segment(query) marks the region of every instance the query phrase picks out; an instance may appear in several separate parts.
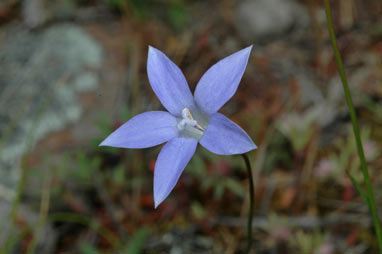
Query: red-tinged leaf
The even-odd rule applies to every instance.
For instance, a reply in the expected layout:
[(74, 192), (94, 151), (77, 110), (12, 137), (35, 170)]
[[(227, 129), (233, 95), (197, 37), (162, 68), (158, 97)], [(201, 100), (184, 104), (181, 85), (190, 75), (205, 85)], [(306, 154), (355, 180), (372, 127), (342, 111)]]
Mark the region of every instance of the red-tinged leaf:
[(327, 74), (329, 74), (331, 76), (335, 75), (336, 73), (337, 75), (337, 65), (335, 60), (334, 58), (328, 63), (327, 67), (326, 72), (327, 70)]
[(117, 122), (114, 122), (113, 126), (113, 130), (115, 130), (119, 128), (123, 123), (124, 122), (119, 121), (115, 121)]
[(344, 188), (342, 192), (342, 200), (345, 201), (351, 201), (353, 197), (354, 193), (354, 188), (351, 184), (347, 184)]
[(376, 47), (374, 47), (376, 51), (378, 54), (382, 54), (382, 42), (378, 42), (375, 46)]
[(227, 160), (223, 159), (222, 158), (216, 166), (216, 173), (219, 175), (229, 175), (231, 173), (232, 169), (232, 168), (230, 164)]
[(197, 38), (196, 45), (196, 49), (199, 50), (200, 50), (208, 46), (208, 38), (209, 34), (207, 33), (203, 33), (202, 35)]
[(294, 200), (296, 196), (297, 192), (297, 189), (295, 187), (291, 187), (283, 191), (280, 202), (280, 207), (284, 209), (289, 208)]
[(161, 208), (162, 212), (162, 216), (165, 217), (170, 218), (174, 216), (179, 210), (177, 206), (174, 203), (166, 201), (164, 202), (160, 205), (164, 207)]
[(86, 210), (86, 208), (84, 204), (77, 198), (70, 194), (68, 195), (64, 195), (64, 198), (71, 210), (78, 213), (84, 213)]
[(358, 238), (358, 233), (357, 231), (353, 231), (347, 236), (346, 240), (346, 244), (349, 246), (353, 246), (355, 245)]
[(153, 173), (154, 173), (155, 166), (156, 160), (153, 159), (149, 161), (148, 167), (150, 172)]
[(149, 208), (154, 206), (154, 203), (152, 194), (142, 194), (140, 200), (140, 204), (142, 207)]

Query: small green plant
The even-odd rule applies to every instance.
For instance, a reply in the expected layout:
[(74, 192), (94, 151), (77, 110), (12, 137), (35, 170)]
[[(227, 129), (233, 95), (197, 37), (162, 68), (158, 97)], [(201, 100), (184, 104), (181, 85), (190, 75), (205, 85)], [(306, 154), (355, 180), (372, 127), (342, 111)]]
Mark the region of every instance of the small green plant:
[[(362, 173), (359, 169), (361, 165), (357, 152), (356, 144), (353, 136), (349, 135), (346, 139), (338, 139), (335, 145), (339, 153), (331, 153), (329, 156), (330, 160), (333, 164), (335, 169), (334, 173), (336, 176), (344, 174), (346, 172), (351, 174), (357, 182), (363, 182), (363, 177)], [(367, 161), (372, 161), (378, 156), (377, 151), (374, 142), (370, 138), (371, 132), (370, 128), (365, 127), (361, 132), (361, 137), (364, 141), (364, 146), (368, 151), (366, 158)]]
[(287, 114), (282, 117), (278, 125), (280, 130), (285, 136), (289, 138), (295, 151), (301, 151), (305, 148), (312, 136), (314, 131), (314, 125), (316, 122), (317, 117), (320, 112), (314, 109), (305, 111), (303, 114), (291, 113)]
[(325, 241), (328, 237), (325, 233), (321, 233), (321, 232), (317, 230), (311, 233), (308, 233), (301, 230), (298, 230), (293, 236), (291, 240), (291, 244), (295, 250), (299, 250), (295, 252), (297, 253), (306, 254), (310, 253), (314, 254), (318, 254), (320, 253), (316, 250), (319, 250), (321, 245), (322, 246), (325, 242)]
[(143, 248), (149, 236), (151, 229), (148, 227), (142, 227), (134, 234), (128, 243), (125, 249), (126, 249), (126, 252), (123, 253), (135, 254), (139, 254), (142, 253)]
[(91, 177), (94, 172), (94, 171), (98, 169), (100, 165), (101, 159), (100, 157), (89, 157), (85, 152), (81, 151), (79, 151), (75, 156), (75, 161), (74, 159), (73, 165), (77, 165), (72, 169), (72, 176), (79, 181), (83, 183), (89, 182)]
[[(245, 196), (246, 191), (244, 186), (234, 178), (225, 176), (218, 172), (210, 174), (207, 171), (206, 164), (203, 159), (207, 156), (207, 160), (212, 162), (219, 167), (219, 157), (211, 153), (203, 151), (202, 154), (198, 154), (195, 156), (195, 160), (192, 160), (189, 167), (190, 169), (189, 173), (191, 174), (201, 181), (201, 185), (204, 190), (209, 189), (213, 189), (213, 194), (215, 199), (221, 199), (225, 191), (230, 191), (236, 195), (242, 198)], [(238, 161), (227, 157), (223, 162), (228, 168), (233, 168), (235, 163)], [(242, 169), (241, 166), (237, 168)]]

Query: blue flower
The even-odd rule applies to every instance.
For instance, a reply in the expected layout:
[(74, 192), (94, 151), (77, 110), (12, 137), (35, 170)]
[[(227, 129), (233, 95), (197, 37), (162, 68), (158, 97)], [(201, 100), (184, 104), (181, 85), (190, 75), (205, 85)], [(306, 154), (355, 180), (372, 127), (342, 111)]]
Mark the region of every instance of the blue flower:
[(147, 70), (150, 83), (152, 88), (162, 104), (169, 111), (151, 111), (142, 113), (132, 118), (107, 137), (100, 145), (127, 148), (147, 148), (166, 142), (158, 156), (155, 167), (154, 176), (154, 202), (156, 207), (167, 197), (175, 186), (182, 172), (194, 154), (198, 143), (213, 153), (220, 155), (242, 154), (257, 148), (249, 136), (236, 124), (222, 114), (217, 112), (235, 93), (246, 67), (252, 46), (243, 49), (225, 58), (214, 65), (204, 74), (197, 85), (193, 97), (182, 71), (163, 53), (150, 45), (148, 55)]

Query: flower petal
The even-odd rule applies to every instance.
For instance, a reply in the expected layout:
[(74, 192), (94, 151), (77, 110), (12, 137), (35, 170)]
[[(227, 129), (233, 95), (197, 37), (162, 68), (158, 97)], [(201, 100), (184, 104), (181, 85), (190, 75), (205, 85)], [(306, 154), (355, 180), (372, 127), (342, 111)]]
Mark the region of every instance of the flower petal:
[(186, 80), (182, 72), (166, 55), (157, 49), (150, 46), (149, 47), (147, 67), (148, 77), (152, 88), (164, 107), (171, 113), (176, 116), (181, 116), (181, 110), (187, 107), (189, 108), (194, 104), (192, 95)]
[(99, 146), (108, 146), (128, 148), (146, 148), (161, 144), (177, 136), (178, 134), (176, 118), (169, 113), (164, 111), (150, 111), (135, 116), (128, 121), (107, 137)]
[(211, 114), (217, 112), (235, 93), (246, 67), (252, 47), (252, 45), (223, 59), (211, 67), (207, 71), (202, 77), (197, 85), (194, 95), (196, 103), (204, 112)]
[(257, 148), (247, 133), (236, 124), (222, 114), (216, 113), (211, 116), (210, 121), (205, 131), (203, 137), (199, 140), (200, 144), (210, 151), (216, 154), (223, 155), (242, 154)]
[(155, 208), (167, 197), (175, 186), (181, 174), (185, 167), (188, 163), (195, 152), (198, 141), (194, 139), (186, 138), (176, 138), (169, 141), (162, 149), (160, 153), (156, 162), (154, 174), (154, 198)]

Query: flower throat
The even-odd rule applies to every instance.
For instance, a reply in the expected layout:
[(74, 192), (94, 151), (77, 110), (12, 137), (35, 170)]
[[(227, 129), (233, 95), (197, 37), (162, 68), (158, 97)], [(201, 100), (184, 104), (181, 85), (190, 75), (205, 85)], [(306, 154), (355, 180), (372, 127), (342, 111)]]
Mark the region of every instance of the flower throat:
[(178, 129), (181, 133), (182, 136), (198, 139), (198, 140), (202, 137), (207, 126), (209, 121), (209, 117), (197, 109), (193, 109), (191, 114), (191, 112), (189, 108), (184, 108), (182, 111), (182, 119), (178, 119), (178, 123), (177, 125)]

